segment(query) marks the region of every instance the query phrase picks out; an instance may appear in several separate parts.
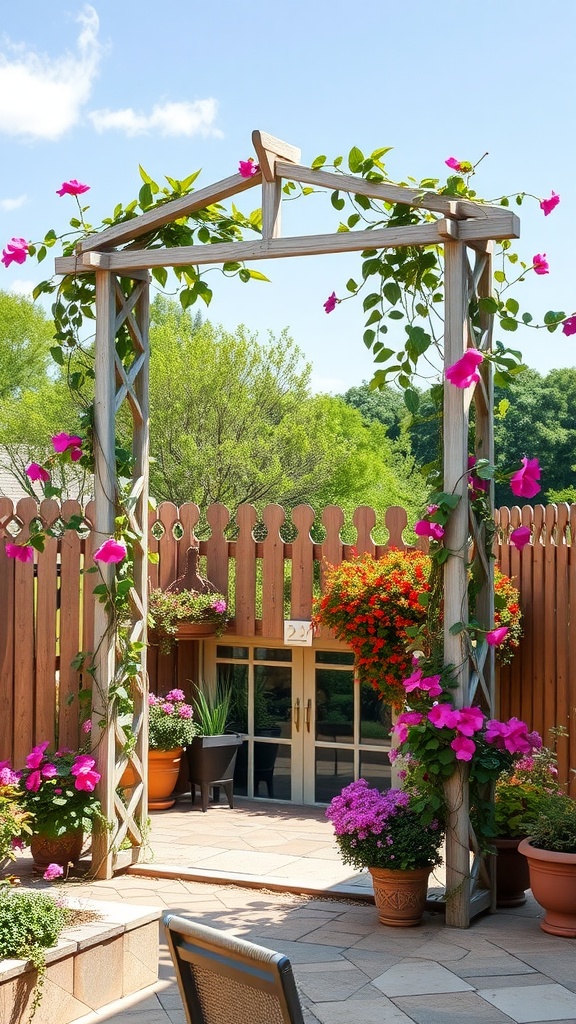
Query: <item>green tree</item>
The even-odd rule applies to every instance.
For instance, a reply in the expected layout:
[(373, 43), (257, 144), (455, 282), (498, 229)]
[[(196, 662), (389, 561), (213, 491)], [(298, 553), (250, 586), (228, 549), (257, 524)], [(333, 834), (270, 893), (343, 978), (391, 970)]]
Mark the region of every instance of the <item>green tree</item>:
[(33, 387), (39, 382), (46, 380), (50, 345), (53, 333), (53, 325), (47, 320), (43, 310), (24, 297), (0, 291), (0, 401), (19, 396), (23, 389)]

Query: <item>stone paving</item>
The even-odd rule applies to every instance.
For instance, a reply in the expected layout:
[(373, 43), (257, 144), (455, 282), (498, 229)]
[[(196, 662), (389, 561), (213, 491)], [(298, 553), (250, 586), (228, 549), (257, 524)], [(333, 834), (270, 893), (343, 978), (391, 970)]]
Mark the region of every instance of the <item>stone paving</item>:
[[(369, 880), (341, 864), (322, 810), (240, 802), (235, 810), (212, 805), (205, 815), (191, 804), (183, 798), (174, 809), (153, 816), (151, 842), (155, 860), (111, 881), (73, 883), (74, 896), (162, 907), (285, 953), (291, 959), (307, 1024), (442, 1024), (529, 1024), (543, 1021), (576, 1024), (576, 941), (547, 936), (538, 925), (543, 912), (529, 894), (526, 906), (479, 917), (468, 930), (446, 928), (442, 914), (426, 914), (420, 927), (399, 930), (381, 925), (369, 896)], [(142, 992), (80, 1019), (77, 1024), (186, 1024), (166, 947), (162, 940), (158, 983)], [(275, 884), (292, 885), (293, 892), (273, 891)], [(322, 896), (322, 890), (330, 891), (338, 896)]]

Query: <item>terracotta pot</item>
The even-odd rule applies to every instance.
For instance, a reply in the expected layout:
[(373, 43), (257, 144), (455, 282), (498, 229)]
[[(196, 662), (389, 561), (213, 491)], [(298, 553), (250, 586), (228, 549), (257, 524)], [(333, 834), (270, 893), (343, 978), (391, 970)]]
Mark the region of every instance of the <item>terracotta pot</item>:
[(171, 797), (178, 779), (180, 764), (183, 748), (179, 747), (167, 751), (159, 750), (148, 750), (148, 810), (161, 810), (171, 808), (174, 804), (176, 799)]
[(528, 863), (525, 857), (517, 850), (521, 839), (497, 838), (493, 841), (497, 851), (496, 866), (496, 883), (497, 907), (511, 907), (524, 905), (526, 901), (525, 890), (530, 887)]
[(425, 908), (430, 870), (428, 867), (408, 870), (379, 869), (370, 867), (369, 870), (372, 876), (375, 900), (380, 922), (390, 926), (417, 926), (420, 922)]
[(534, 897), (547, 913), (539, 926), (547, 933), (576, 939), (576, 853), (558, 853), (533, 847), (529, 838), (521, 841), (518, 849), (526, 858), (529, 866), (530, 884)]
[(74, 866), (80, 858), (83, 845), (83, 831), (74, 831), (57, 837), (39, 834), (31, 835), (30, 847), (34, 862), (38, 867), (45, 869), (48, 865), (53, 863), (58, 864), (64, 868), (65, 872), (71, 862)]

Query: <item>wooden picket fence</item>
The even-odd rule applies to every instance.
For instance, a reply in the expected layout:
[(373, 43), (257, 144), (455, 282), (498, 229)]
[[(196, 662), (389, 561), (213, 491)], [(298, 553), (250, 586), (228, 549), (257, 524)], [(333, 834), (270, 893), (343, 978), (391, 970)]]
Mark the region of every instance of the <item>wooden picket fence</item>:
[[(150, 517), (149, 544), (158, 556), (149, 573), (151, 587), (165, 587), (184, 572), (188, 547), (199, 544), (203, 573), (228, 597), (233, 618), (226, 635), (282, 640), (284, 618), (310, 619), (314, 588), (320, 586), (324, 566), (367, 551), (377, 557), (389, 546), (405, 548), (406, 511), (398, 507), (388, 508), (382, 522), (368, 506), (356, 509), (349, 523), (340, 507), (328, 506), (315, 520), (315, 512), (304, 504), (287, 513), (278, 504), (267, 505), (260, 517), (251, 505), (241, 505), (233, 518), (223, 505), (211, 505), (202, 518), (197, 506), (189, 502), (180, 508), (165, 501)], [(72, 747), (79, 743), (77, 694), (84, 681), (72, 663), (78, 651), (91, 651), (94, 575), (82, 576), (82, 568), (92, 564), (92, 504), (84, 509), (85, 532), (63, 531), (32, 564), (9, 560), (0, 544), (0, 698), (4, 723), (0, 733), (0, 758), (22, 764), (33, 743), (47, 740)], [(503, 571), (515, 577), (520, 590), (525, 634), (518, 655), (500, 674), (500, 715), (518, 715), (548, 738), (548, 729), (561, 725), (572, 730), (570, 738), (559, 741), (561, 775), (568, 780), (570, 767), (576, 768), (576, 574), (572, 555), (576, 526), (576, 505), (498, 510), (495, 553)], [(33, 520), (53, 525), (82, 511), (76, 503), (45, 500), (38, 506), (31, 497), (14, 504), (0, 496), (0, 538), (26, 540)], [(179, 685), (188, 692), (197, 672), (195, 644), (182, 644), (170, 655), (162, 656), (153, 646), (149, 650), (149, 672), (154, 690)], [(519, 552), (508, 544), (510, 530), (521, 524), (533, 528), (533, 543)], [(343, 535), (355, 534), (354, 545), (342, 541)]]

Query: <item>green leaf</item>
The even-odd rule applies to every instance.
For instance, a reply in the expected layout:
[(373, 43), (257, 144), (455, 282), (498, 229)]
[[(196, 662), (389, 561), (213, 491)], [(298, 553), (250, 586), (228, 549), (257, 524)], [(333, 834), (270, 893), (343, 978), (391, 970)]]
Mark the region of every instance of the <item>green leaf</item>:
[(556, 312), (549, 310), (551, 311), (546, 312), (543, 319), (545, 325), (555, 325), (559, 322), (566, 318), (566, 314), (563, 312)]
[(353, 280), (355, 279), (350, 278), (347, 283), (346, 287), (349, 292), (354, 293), (357, 291), (358, 287), (357, 283)]
[(150, 185), (146, 183), (141, 188), (139, 192), (139, 204), (142, 210), (146, 210), (151, 206), (153, 202), (153, 198), (152, 191)]
[(497, 406), (496, 415), (498, 419), (504, 419), (510, 407), (511, 402), (507, 399), (501, 399)]
[(382, 313), (378, 310), (373, 310), (365, 325), (367, 327), (381, 320), (382, 318)]
[(478, 306), (481, 312), (489, 314), (495, 314), (498, 310), (498, 303), (495, 298), (491, 297), (484, 297), (479, 300)]
[(348, 164), (349, 170), (353, 173), (357, 173), (361, 170), (364, 159), (364, 155), (357, 147), (353, 147), (350, 151), (348, 157)]
[(400, 300), (402, 293), (400, 286), (394, 281), (389, 281), (384, 285), (383, 290), (384, 295), (390, 304), (395, 305)]
[(425, 591), (418, 595), (418, 604), (423, 607), (428, 607), (429, 603), (430, 596), (429, 592)]
[(321, 167), (326, 163), (327, 157), (324, 155), (320, 155), (314, 159), (311, 165), (311, 169), (317, 169)]
[(336, 210), (340, 211), (344, 208), (345, 204), (345, 200), (339, 197), (339, 190), (335, 190), (331, 196), (331, 204)]
[(376, 162), (376, 161), (380, 160), (382, 156), (391, 151), (394, 147), (384, 147), (377, 149), (370, 154), (371, 159)]
[(392, 310), (387, 314), (390, 319), (397, 320), (405, 318), (404, 317), (404, 313), (399, 310)]
[(265, 275), (258, 271), (250, 269), (248, 272), (251, 279), (258, 280), (270, 283), (270, 279), (268, 279)]
[(375, 332), (372, 330), (365, 330), (363, 336), (363, 340), (366, 347), (370, 349), (374, 341), (375, 337)]
[(53, 359), (58, 365), (63, 366), (65, 361), (63, 352), (61, 346), (55, 346), (50, 349), (50, 353)]
[(528, 312), (526, 312), (522, 314), (522, 321), (527, 325), (531, 323), (533, 319), (533, 316)]
[(153, 277), (158, 281), (163, 289), (167, 283), (168, 273), (165, 267), (154, 267), (151, 272)]
[(372, 308), (380, 302), (381, 298), (378, 293), (370, 293), (363, 301), (363, 308), (364, 312), (365, 312)]
[(517, 330), (518, 326), (518, 322), (514, 319), (507, 317), (501, 319), (500, 323), (503, 330), (509, 331), (513, 332)]
[(519, 310), (519, 304), (514, 298), (509, 298), (506, 302), (506, 308), (509, 312), (515, 316)]
[(407, 388), (404, 392), (404, 402), (407, 408), (413, 415), (417, 413), (420, 403), (420, 398), (419, 393), (415, 389)]
[(152, 564), (158, 564), (159, 562), (159, 553), (155, 551), (149, 551), (148, 554), (148, 561)]

